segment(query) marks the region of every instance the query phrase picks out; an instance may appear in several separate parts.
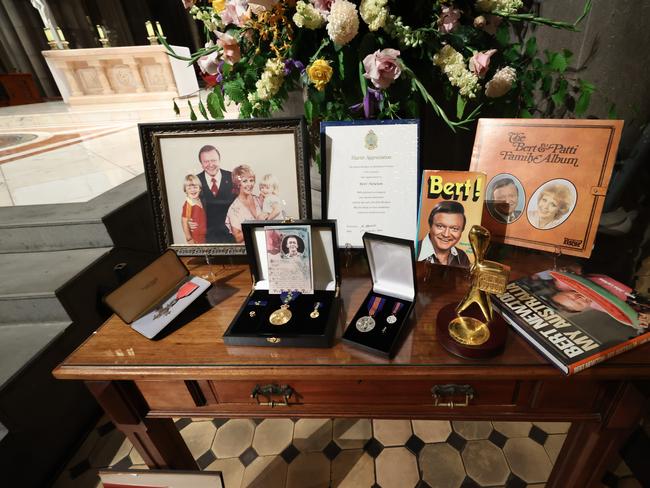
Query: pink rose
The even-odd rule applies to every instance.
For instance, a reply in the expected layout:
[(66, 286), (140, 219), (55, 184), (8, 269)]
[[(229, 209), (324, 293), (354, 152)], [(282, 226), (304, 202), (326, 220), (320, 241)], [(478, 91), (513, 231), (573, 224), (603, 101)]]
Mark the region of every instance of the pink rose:
[(461, 10), (451, 8), (446, 6), (442, 8), (441, 16), (438, 21), (440, 31), (446, 33), (454, 31), (458, 26), (461, 15)]
[(218, 73), (219, 57), (219, 53), (216, 51), (204, 56), (203, 56), (197, 60), (197, 63), (202, 72), (206, 73), (210, 75), (215, 75)]
[(220, 14), (221, 18), (225, 25), (233, 24), (239, 27), (243, 26), (249, 19), (248, 6), (247, 0), (227, 0), (226, 6)]
[(363, 63), (365, 70), (364, 77), (370, 80), (376, 88), (385, 89), (392, 84), (392, 82), (400, 76), (401, 70), (398, 60), (401, 51), (393, 49), (384, 49), (368, 55), (364, 58)]
[(228, 34), (219, 32), (215, 32), (216, 36), (218, 37), (217, 44), (223, 48), (223, 60), (231, 65), (237, 63), (241, 58), (241, 53), (239, 44), (237, 40), (233, 37)]
[(311, 0), (312, 5), (313, 4), (315, 8), (324, 13), (328, 14), (331, 10), (331, 6), (334, 0)]
[(491, 55), (492, 56), (498, 51), (496, 49), (492, 49), (487, 51), (481, 52), (476, 52), (469, 61), (469, 69), (480, 78), (484, 78), (489, 68)]

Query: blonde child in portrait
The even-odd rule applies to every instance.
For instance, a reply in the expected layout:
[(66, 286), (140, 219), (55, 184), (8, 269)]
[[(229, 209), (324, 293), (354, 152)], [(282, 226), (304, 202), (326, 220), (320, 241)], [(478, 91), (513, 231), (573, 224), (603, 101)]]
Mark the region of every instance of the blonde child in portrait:
[[(206, 242), (207, 221), (204, 209), (200, 199), (202, 188), (199, 178), (193, 174), (189, 174), (185, 177), (184, 184), (184, 191), (186, 195), (186, 199), (183, 205), (181, 223), (187, 244), (202, 244)], [(190, 227), (189, 220), (197, 224), (193, 231)]]
[(282, 220), (286, 218), (284, 210), (284, 203), (278, 194), (279, 192), (279, 183), (276, 177), (271, 174), (266, 174), (262, 179), (259, 185), (260, 191), (260, 200), (262, 207), (262, 218), (265, 220)]

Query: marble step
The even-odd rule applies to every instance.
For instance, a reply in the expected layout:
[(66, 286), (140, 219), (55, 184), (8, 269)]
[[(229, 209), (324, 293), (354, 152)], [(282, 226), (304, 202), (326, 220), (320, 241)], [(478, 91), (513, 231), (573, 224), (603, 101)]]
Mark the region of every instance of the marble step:
[(105, 223), (106, 218), (142, 195), (147, 191), (144, 175), (140, 175), (87, 202), (50, 205), (35, 205), (12, 207), (0, 207), (0, 253), (17, 253), (91, 248), (112, 246), (114, 242)]
[(6, 325), (24, 323), (63, 322), (71, 320), (55, 292), (108, 252), (110, 248), (102, 247), (100, 248), (41, 252), (0, 254), (0, 275), (4, 276), (0, 283), (0, 328)]
[[(120, 103), (108, 105), (102, 104), (72, 107), (61, 101), (0, 108), (0, 129), (20, 130), (20, 128), (48, 127), (84, 124), (90, 124), (118, 122), (170, 121), (179, 118), (183, 120), (189, 120), (189, 109), (185, 100), (176, 101), (182, 113), (177, 117), (173, 110), (172, 100), (162, 102)], [(193, 105), (196, 111), (198, 98), (193, 99)]]
[[(8, 383), (17, 376), (36, 359), (72, 324), (69, 320), (60, 322), (26, 323), (0, 326), (0, 391)], [(3, 436), (0, 431), (0, 438)]]

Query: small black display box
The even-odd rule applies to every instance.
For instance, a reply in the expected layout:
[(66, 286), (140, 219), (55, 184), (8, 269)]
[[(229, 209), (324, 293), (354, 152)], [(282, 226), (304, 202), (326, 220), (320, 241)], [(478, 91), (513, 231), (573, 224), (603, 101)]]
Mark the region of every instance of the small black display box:
[[(340, 275), (337, 257), (336, 223), (332, 220), (308, 220), (282, 223), (273, 221), (251, 221), (241, 224), (252, 277), (253, 288), (223, 336), (225, 344), (238, 345), (308, 347), (332, 347), (340, 312)], [(268, 267), (265, 226), (294, 226), (308, 224), (311, 228), (312, 260), (314, 295), (302, 294), (290, 303), (291, 319), (283, 325), (273, 325), (269, 320), (272, 313), (281, 308), (282, 302), (280, 295), (269, 293)], [(321, 304), (314, 314), (317, 302)]]
[(390, 358), (394, 356), (408, 327), (416, 296), (416, 279), (413, 241), (374, 234), (366, 233), (363, 236), (364, 247), (372, 278), (373, 286), (343, 335), (343, 341), (373, 353)]

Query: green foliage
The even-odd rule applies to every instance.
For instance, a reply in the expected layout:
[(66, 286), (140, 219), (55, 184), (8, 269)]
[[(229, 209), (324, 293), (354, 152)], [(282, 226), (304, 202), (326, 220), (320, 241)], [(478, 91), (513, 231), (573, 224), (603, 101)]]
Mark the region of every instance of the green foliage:
[(225, 109), (225, 104), (220, 90), (216, 89), (209, 94), (207, 98), (207, 107), (209, 111), (211, 116), (215, 119), (221, 119), (224, 117), (223, 113)]
[(197, 120), (197, 116), (190, 101), (188, 99), (188, 105), (190, 112), (190, 119), (191, 121), (195, 121)]
[[(219, 16), (210, 6), (210, 2), (199, 2), (191, 11), (193, 16), (203, 21), (206, 35), (212, 42), (189, 57), (178, 56), (168, 44), (164, 43), (171, 56), (193, 63), (201, 57), (221, 50), (214, 33), (215, 29), (227, 33), (239, 41), (242, 58), (233, 65), (220, 63), (220, 81), (204, 102), (199, 101), (198, 109), (203, 117), (223, 118), (227, 102), (237, 103), (240, 118), (265, 117), (282, 108), (291, 90), (302, 89), (306, 94), (304, 113), (310, 125), (322, 120), (343, 120), (364, 117), (363, 101), (370, 103), (374, 118), (418, 117), (424, 105), (429, 105), (435, 114), (453, 131), (469, 128), (484, 110), (492, 116), (529, 117), (585, 116), (596, 87), (576, 76), (582, 67), (572, 67), (573, 55), (569, 50), (540, 51), (535, 28), (552, 28), (576, 31), (591, 7), (592, 0), (586, 0), (582, 14), (575, 22), (557, 21), (538, 16), (534, 9), (513, 13), (491, 12), (503, 21), (494, 31), (494, 18), (477, 10), (475, 0), (401, 2), (397, 0), (387, 0), (389, 15), (384, 27), (372, 32), (361, 18), (358, 33), (347, 45), (339, 46), (331, 41), (324, 27), (314, 30), (297, 27), (292, 20), (296, 2), (281, 0), (274, 5), (272, 17), (254, 13), (246, 24), (240, 27), (223, 25)], [(495, 50), (486, 73), (481, 73), (474, 98), (464, 96), (442, 68), (433, 64), (433, 59), (446, 44), (462, 56), (463, 69), (469, 72), (469, 60), (475, 53)], [(387, 88), (378, 89), (365, 75), (364, 57), (386, 48), (399, 49), (400, 76)], [(486, 97), (485, 87), (500, 69), (511, 66), (516, 73), (516, 81), (506, 95), (496, 98)], [(300, 72), (292, 63), (296, 59), (306, 67), (318, 60), (327, 61), (334, 73), (323, 89), (318, 91), (306, 72)], [(279, 58), (288, 63), (285, 75), (268, 100), (259, 98), (269, 93), (258, 89), (258, 83), (268, 82), (267, 61)], [(443, 6), (461, 9), (460, 23), (452, 32), (442, 32), (439, 22)], [(491, 26), (476, 24), (480, 16)], [(197, 118), (189, 102), (190, 117)]]
[(202, 100), (199, 97), (199, 102), (198, 104), (199, 110), (201, 114), (204, 118), (205, 120), (209, 120), (208, 114), (205, 106)]

